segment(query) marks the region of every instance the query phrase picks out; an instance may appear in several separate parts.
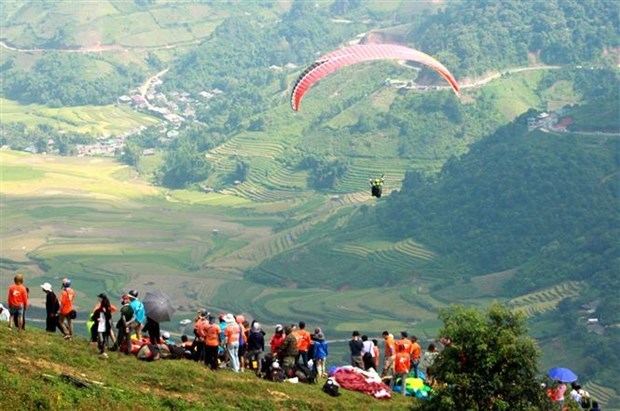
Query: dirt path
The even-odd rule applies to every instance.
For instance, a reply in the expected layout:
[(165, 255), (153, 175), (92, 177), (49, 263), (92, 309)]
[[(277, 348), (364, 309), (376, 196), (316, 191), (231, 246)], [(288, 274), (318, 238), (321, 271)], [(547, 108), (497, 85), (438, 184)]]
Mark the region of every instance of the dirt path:
[(169, 70), (169, 68), (166, 68), (145, 80), (145, 81), (139, 88), (140, 94), (143, 98), (145, 96), (148, 90), (151, 86), (153, 82), (154, 82), (160, 77), (166, 74)]
[(207, 37), (200, 37), (193, 40), (162, 45), (137, 47), (138, 46), (108, 45), (103, 45), (99, 44), (76, 48), (22, 48), (16, 47), (4, 41), (0, 41), (0, 47), (9, 50), (22, 53), (41, 53), (54, 51), (64, 53), (91, 53), (114, 52), (125, 52), (136, 51), (140, 52), (162, 50), (173, 49), (175, 48), (198, 44)]

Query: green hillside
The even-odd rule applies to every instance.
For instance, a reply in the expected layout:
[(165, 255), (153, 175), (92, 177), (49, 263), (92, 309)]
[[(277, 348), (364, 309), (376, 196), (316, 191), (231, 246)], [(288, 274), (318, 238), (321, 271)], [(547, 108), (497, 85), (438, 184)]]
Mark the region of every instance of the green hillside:
[[(24, 333), (7, 332), (4, 326), (0, 338), (0, 403), (4, 409), (35, 410), (91, 410), (96, 407), (108, 410), (145, 410), (149, 409), (176, 410), (194, 410), (198, 409), (229, 410), (247, 409), (260, 410), (320, 410), (389, 409), (411, 407), (414, 401), (397, 396), (388, 401), (380, 401), (364, 394), (343, 390), (340, 397), (334, 398), (323, 393), (320, 385), (276, 383), (259, 379), (250, 372), (237, 374), (224, 370), (216, 373), (207, 369), (203, 364), (185, 360), (165, 360), (149, 363), (112, 352), (106, 360), (98, 358), (97, 350), (82, 339), (69, 342), (63, 341), (60, 334), (51, 335), (36, 329), (28, 330)], [(81, 388), (62, 376), (68, 376), (87, 384), (88, 388)]]

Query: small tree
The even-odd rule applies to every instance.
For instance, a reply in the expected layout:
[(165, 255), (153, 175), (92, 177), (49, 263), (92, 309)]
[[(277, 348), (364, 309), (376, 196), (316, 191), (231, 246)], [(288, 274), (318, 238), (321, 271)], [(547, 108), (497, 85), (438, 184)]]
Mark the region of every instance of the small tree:
[(550, 404), (537, 378), (539, 351), (533, 339), (526, 336), (525, 320), (523, 315), (512, 312), (498, 304), (493, 304), (484, 315), (476, 309), (456, 306), (440, 311), (440, 317), (445, 324), (438, 335), (446, 342), (446, 346), (436, 361), (432, 373), (440, 384), (431, 399), (422, 405), (421, 410), (447, 411), (460, 410), (534, 410), (549, 409)]

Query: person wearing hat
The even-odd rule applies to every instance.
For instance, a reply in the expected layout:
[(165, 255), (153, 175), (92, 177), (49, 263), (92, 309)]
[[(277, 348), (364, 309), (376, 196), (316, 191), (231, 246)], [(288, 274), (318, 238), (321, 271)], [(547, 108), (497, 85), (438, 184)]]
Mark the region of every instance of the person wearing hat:
[(165, 344), (174, 345), (175, 343), (171, 336), (170, 332), (166, 331), (165, 330), (162, 334), (162, 337), (163, 341)]
[(73, 305), (75, 295), (74, 291), (71, 287), (71, 281), (67, 278), (63, 278), (61, 283), (62, 287), (60, 302), (59, 317), (59, 326), (64, 335), (64, 339), (71, 339), (73, 336), (73, 320), (75, 311)]
[(277, 355), (278, 349), (283, 343), (285, 339), (284, 330), (282, 325), (278, 324), (275, 327), (275, 332), (273, 336), (271, 337), (270, 342), (270, 352), (273, 356)]
[(255, 370), (257, 374), (261, 370), (262, 366), (263, 354), (265, 346), (264, 333), (259, 322), (254, 321), (248, 336), (248, 360), (251, 368)]
[(131, 344), (130, 331), (136, 322), (136, 318), (130, 304), (131, 300), (128, 295), (124, 295), (121, 300), (121, 307), (120, 312), (121, 316), (116, 325), (118, 332), (118, 336), (115, 348), (122, 350), (127, 356), (131, 351)]
[(232, 371), (236, 373), (240, 371), (240, 365), (238, 353), (239, 347), (239, 341), (241, 337), (242, 328), (236, 321), (234, 316), (230, 313), (229, 313), (223, 318), (227, 325), (224, 332), (226, 337), (226, 346), (228, 357), (232, 370)]
[(138, 298), (138, 290), (132, 290), (127, 294), (130, 299), (130, 305), (132, 309), (135, 316), (135, 320), (131, 328), (135, 331), (138, 342), (142, 339), (142, 330), (144, 325), (146, 321), (146, 316), (144, 306), (142, 302)]
[(56, 328), (60, 328), (58, 320), (58, 313), (60, 308), (60, 304), (58, 299), (54, 292), (50, 283), (47, 282), (41, 285), (41, 287), (46, 296), (46, 301), (45, 305), (46, 309), (46, 332), (55, 332)]
[(318, 378), (319, 377), (325, 378), (327, 377), (326, 368), (326, 361), (328, 354), (328, 345), (327, 341), (325, 341), (323, 332), (319, 332), (314, 340), (313, 349), (313, 361), (316, 368)]
[(10, 316), (12, 321), (9, 322), (9, 328), (12, 328), (13, 324), (17, 327), (18, 331), (24, 330), (24, 325), (25, 313), (28, 308), (28, 294), (27, 289), (23, 284), (24, 279), (22, 274), (18, 273), (14, 278), (14, 283), (9, 287), (8, 294), (8, 305)]

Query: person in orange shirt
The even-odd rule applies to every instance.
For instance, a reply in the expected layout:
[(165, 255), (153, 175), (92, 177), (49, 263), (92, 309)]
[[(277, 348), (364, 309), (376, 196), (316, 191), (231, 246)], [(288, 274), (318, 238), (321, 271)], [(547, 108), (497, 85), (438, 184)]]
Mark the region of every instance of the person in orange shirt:
[(67, 278), (63, 278), (62, 283), (62, 289), (60, 302), (59, 321), (59, 325), (64, 335), (64, 339), (71, 339), (73, 336), (73, 320), (75, 317), (75, 311), (73, 305), (75, 297), (74, 291), (71, 287), (71, 281)]
[(299, 321), (299, 329), (296, 333), (295, 336), (297, 340), (298, 348), (298, 354), (295, 362), (298, 364), (300, 359), (302, 360), (302, 364), (306, 367), (308, 367), (308, 352), (311, 342), (311, 337), (309, 332), (305, 329), (306, 325), (304, 321)]
[(13, 324), (17, 327), (18, 331), (24, 330), (24, 323), (25, 313), (28, 308), (28, 293), (26, 288), (23, 284), (23, 274), (19, 273), (14, 278), (14, 284), (9, 287), (8, 292), (8, 299), (9, 313), (11, 317), (9, 324), (9, 328), (12, 328)]
[(200, 332), (201, 337), (204, 339), (205, 361), (205, 365), (209, 366), (215, 372), (218, 368), (218, 351), (220, 340), (220, 333), (221, 331), (219, 325), (215, 323), (215, 317), (210, 315), (207, 322), (202, 324)]
[(392, 371), (392, 377), (394, 373), (394, 364), (396, 352), (396, 347), (393, 336), (387, 331), (385, 331), (382, 333), (385, 343), (385, 350), (384, 363), (383, 370), (381, 376), (382, 378), (387, 376), (388, 371)]
[(282, 325), (278, 324), (275, 328), (275, 334), (271, 337), (270, 342), (270, 352), (272, 356), (276, 357), (278, 352), (278, 348), (284, 343), (285, 337), (284, 330)]
[(416, 336), (411, 336), (412, 347), (411, 348), (411, 365), (415, 373), (415, 376), (417, 379), (418, 375), (418, 369), (421, 357), (421, 348), (419, 344)]
[(406, 380), (408, 376), (410, 369), (411, 360), (410, 353), (404, 349), (403, 345), (399, 345), (397, 348), (397, 352), (395, 358), (394, 372), (394, 376), (391, 381), (391, 387), (393, 387), (399, 377), (401, 380), (401, 391), (403, 395), (406, 395)]
[(226, 338), (226, 345), (230, 363), (232, 368), (232, 372), (238, 373), (240, 370), (240, 366), (238, 354), (239, 345), (239, 341), (241, 337), (242, 329), (236, 322), (235, 317), (229, 313), (224, 317), (224, 321), (228, 324), (227, 325), (224, 331)]
[(401, 339), (397, 340), (395, 343), (397, 347), (397, 352), (399, 351), (398, 348), (399, 346), (402, 347), (402, 351), (404, 351), (410, 354), (411, 356), (412, 348), (412, 343), (410, 339), (408, 337), (408, 333), (405, 331), (401, 331)]
[(379, 351), (378, 342), (376, 339), (372, 339), (373, 345), (374, 345), (373, 349), (374, 353), (374, 368), (378, 373), (379, 367), (379, 355), (380, 355)]

